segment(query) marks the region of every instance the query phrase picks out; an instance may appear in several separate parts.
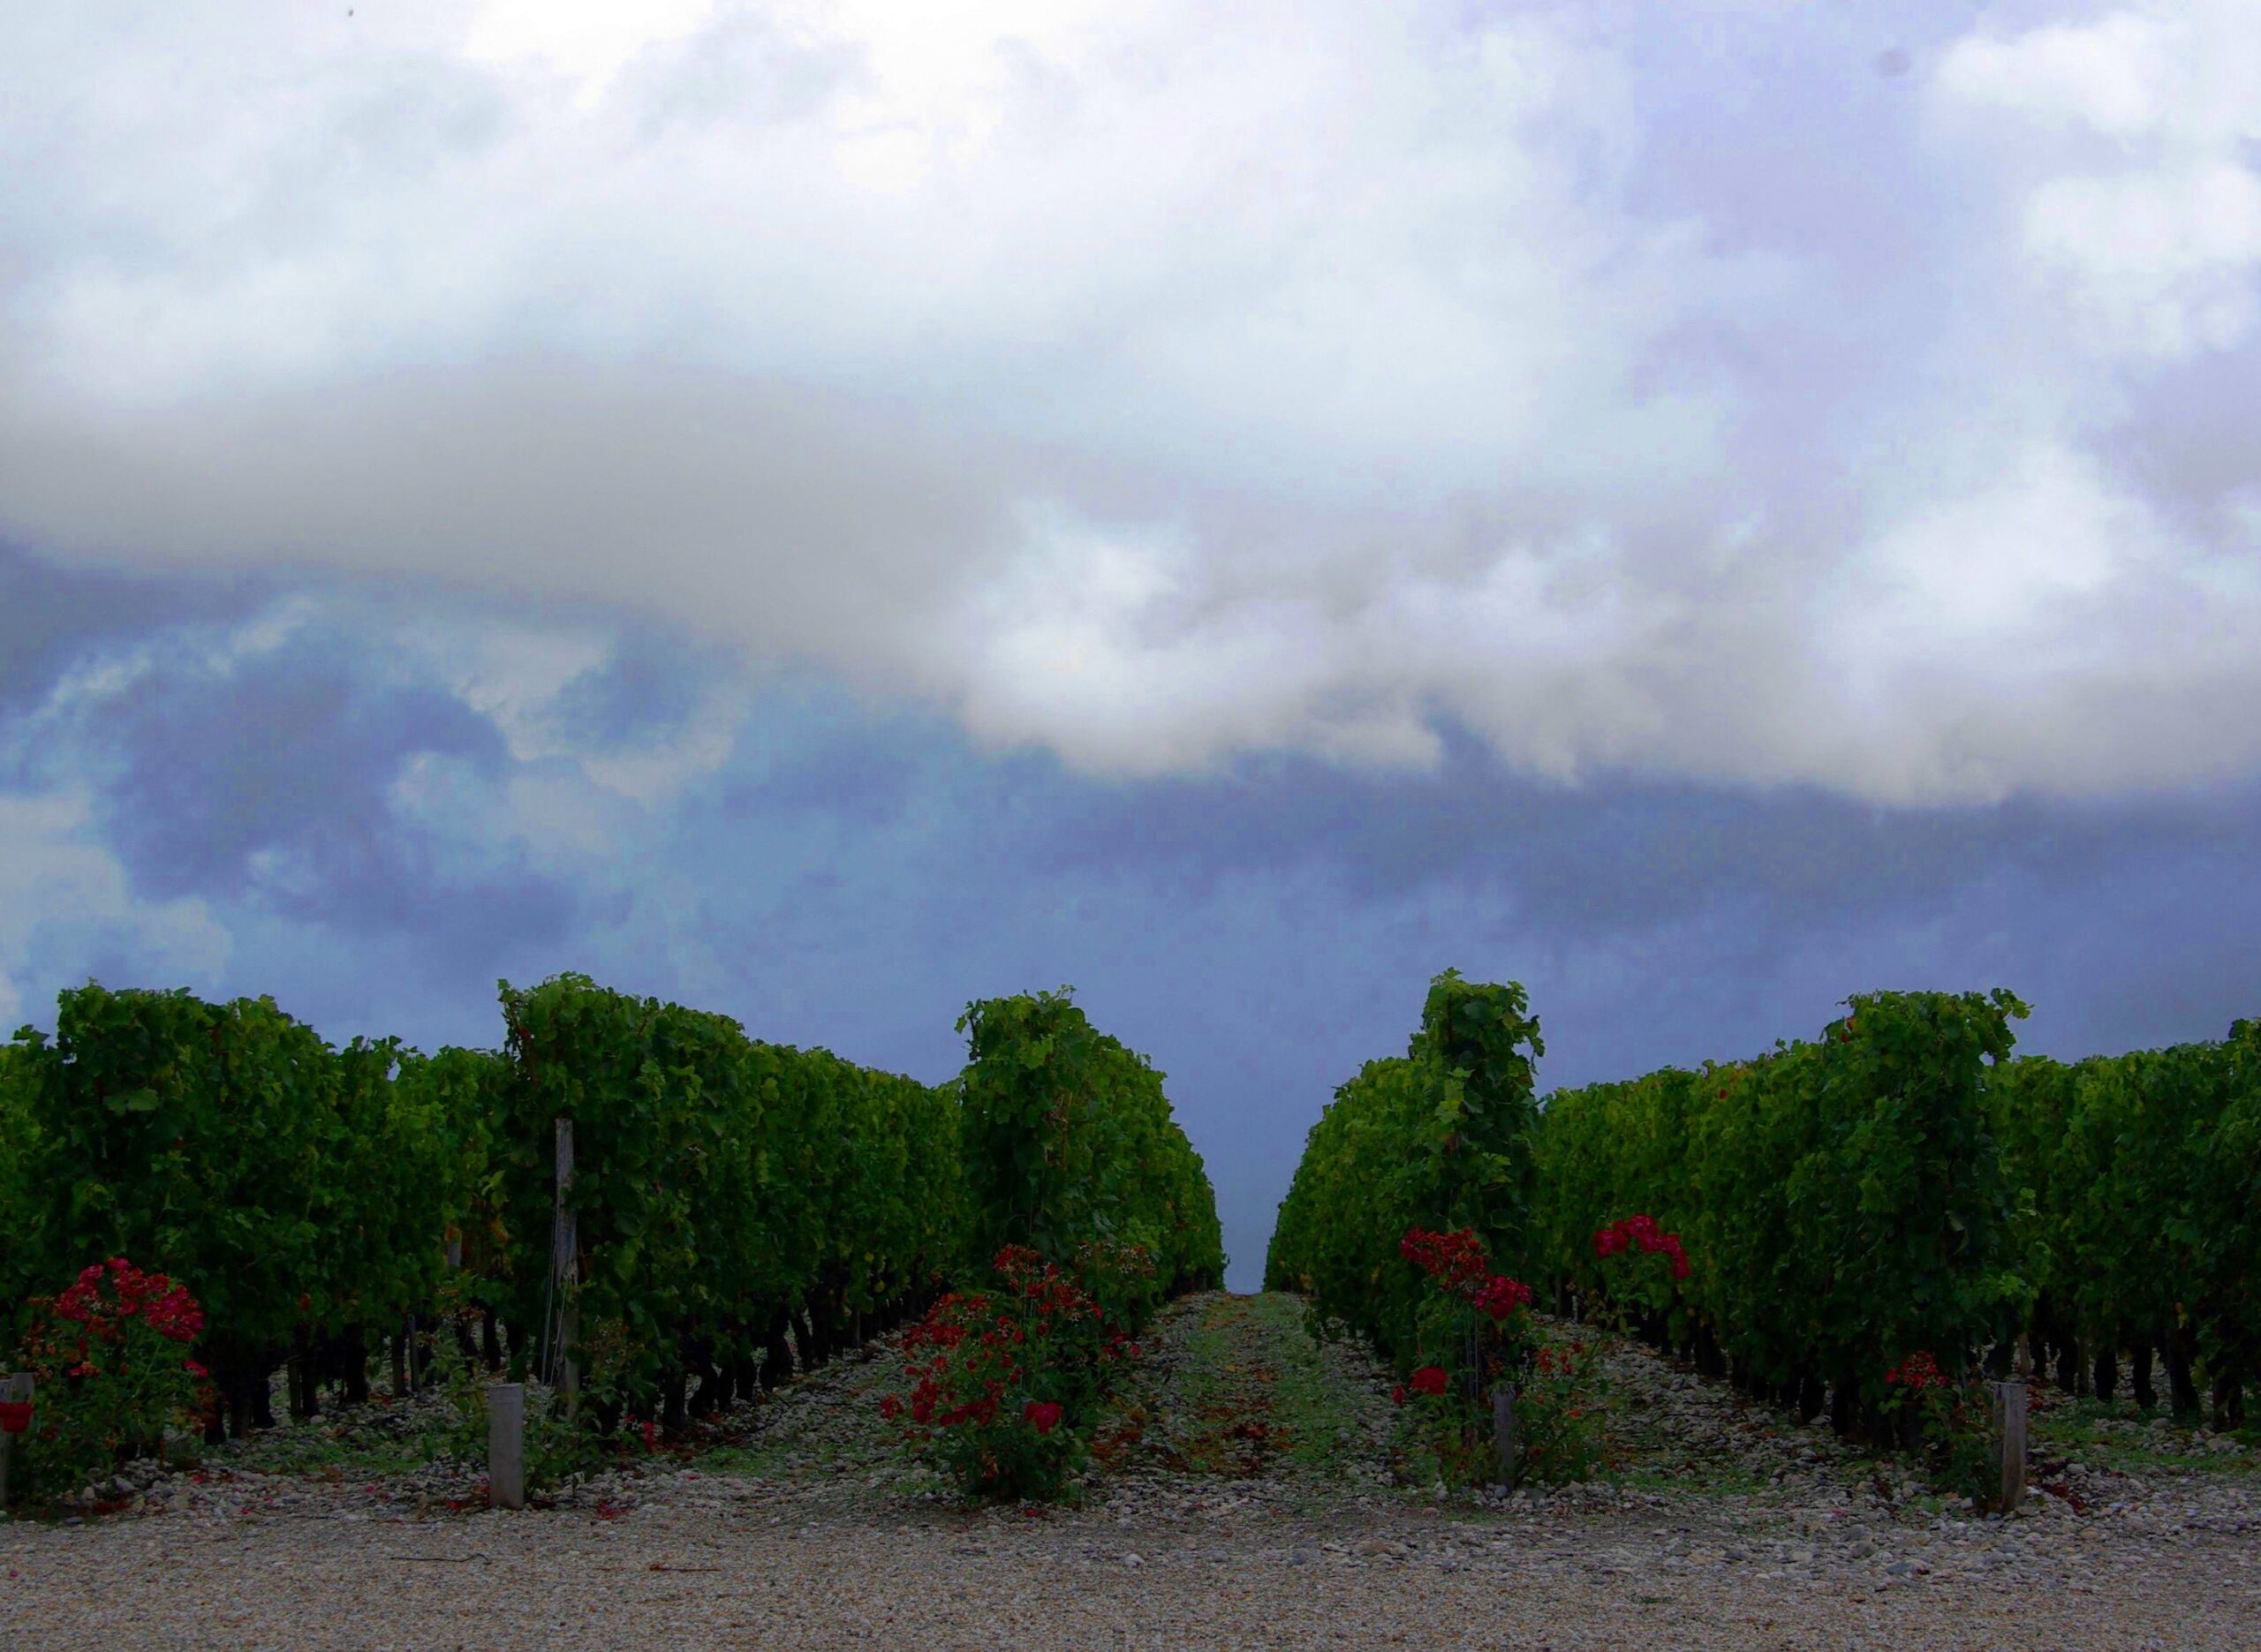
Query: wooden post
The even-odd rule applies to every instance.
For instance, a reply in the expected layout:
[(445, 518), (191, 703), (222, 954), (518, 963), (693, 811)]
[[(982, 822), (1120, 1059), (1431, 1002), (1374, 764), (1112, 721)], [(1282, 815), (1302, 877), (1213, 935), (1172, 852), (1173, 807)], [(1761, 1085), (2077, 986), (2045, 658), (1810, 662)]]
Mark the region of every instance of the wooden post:
[(489, 1506), (522, 1510), (526, 1505), (524, 1442), (524, 1386), (517, 1384), (495, 1384), (488, 1387), (489, 1428)]
[[(17, 1373), (0, 1379), (0, 1400), (13, 1404), (30, 1404), (34, 1399), (34, 1377), (28, 1373)], [(10, 1462), (14, 1435), (0, 1430), (0, 1520), (6, 1517)]]
[(565, 1399), (569, 1417), (578, 1414), (578, 1367), (572, 1354), (578, 1340), (578, 1241), (576, 1216), (567, 1204), (573, 1178), (573, 1122), (569, 1117), (556, 1120), (556, 1196), (553, 1247), (553, 1276), (558, 1298), (555, 1383)]
[(1502, 1381), (1494, 1384), (1492, 1393), (1493, 1403), (1493, 1440), (1497, 1483), (1512, 1488), (1516, 1479), (1516, 1452), (1514, 1410), (1516, 1390), (1512, 1383)]
[(2013, 1381), (1992, 1383), (1999, 1477), (1999, 1508), (2004, 1513), (2013, 1512), (2023, 1501), (2026, 1489), (2026, 1450), (2027, 1384)]

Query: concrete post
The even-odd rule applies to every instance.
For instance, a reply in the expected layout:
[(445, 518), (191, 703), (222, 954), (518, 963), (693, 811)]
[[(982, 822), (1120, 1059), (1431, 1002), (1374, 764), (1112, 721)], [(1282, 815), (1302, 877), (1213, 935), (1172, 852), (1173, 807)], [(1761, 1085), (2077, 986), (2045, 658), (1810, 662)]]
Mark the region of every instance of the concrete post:
[(488, 1506), (522, 1510), (526, 1505), (525, 1478), (524, 1385), (517, 1384), (495, 1384), (488, 1387), (489, 1429)]
[(2023, 1501), (2026, 1490), (2026, 1458), (2027, 1385), (2022, 1382), (2010, 1381), (1992, 1383), (1999, 1480), (1999, 1507), (2003, 1513), (2014, 1512)]
[(1516, 1449), (1514, 1410), (1516, 1392), (1513, 1384), (1502, 1381), (1494, 1384), (1493, 1391), (1493, 1440), (1497, 1483), (1512, 1488), (1516, 1479)]

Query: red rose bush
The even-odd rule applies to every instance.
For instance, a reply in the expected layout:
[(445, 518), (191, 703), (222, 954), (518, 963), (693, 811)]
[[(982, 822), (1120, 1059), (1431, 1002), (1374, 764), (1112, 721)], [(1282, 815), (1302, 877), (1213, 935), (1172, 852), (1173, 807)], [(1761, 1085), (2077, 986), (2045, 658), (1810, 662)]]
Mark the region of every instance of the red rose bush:
[(123, 1256), (87, 1266), (58, 1297), (32, 1299), (22, 1360), (34, 1378), (34, 1398), (11, 1472), (10, 1494), (57, 1501), (110, 1475), (136, 1456), (165, 1454), (169, 1440), (193, 1439), (201, 1431), (216, 1397), (205, 1369), (190, 1355), (190, 1346), (203, 1330), (203, 1311), (187, 1289), (161, 1273), (144, 1272)]
[(1493, 1271), (1487, 1251), (1472, 1229), (1437, 1232), (1409, 1227), (1400, 1244), (1401, 1255), (1428, 1276), (1429, 1289), (1416, 1316), (1418, 1364), (1393, 1395), (1408, 1412), (1410, 1434), (1419, 1447), (1435, 1455), (1441, 1475), (1455, 1482), (1480, 1477), (1491, 1460), (1491, 1414), (1486, 1392), (1493, 1383), (1512, 1380), (1527, 1363), (1533, 1339), (1528, 1316), (1533, 1292), (1520, 1281)]
[(996, 1288), (951, 1293), (940, 1300), (903, 1340), (904, 1392), (889, 1392), (879, 1401), (884, 1416), (903, 1422), (911, 1441), (970, 1497), (1011, 1499), (1055, 1497), (1085, 1464), (1085, 1429), (1118, 1369), (1138, 1354), (1125, 1331), (1111, 1324), (1076, 1275), (1024, 1247), (1007, 1246), (993, 1262)]
[(1924, 1460), (1934, 1482), (1985, 1507), (1999, 1500), (1999, 1482), (1993, 1450), (1992, 1396), (1975, 1369), (1958, 1381), (1942, 1370), (1931, 1351), (1918, 1349), (1883, 1372), (1887, 1391), (1880, 1409), (1904, 1427), (1903, 1439)]
[(1676, 1340), (1687, 1310), (1681, 1288), (1693, 1271), (1680, 1234), (1663, 1231), (1653, 1217), (1638, 1212), (1596, 1231), (1592, 1241), (1599, 1263), (1601, 1316), (1623, 1330), (1629, 1326), (1665, 1327)]

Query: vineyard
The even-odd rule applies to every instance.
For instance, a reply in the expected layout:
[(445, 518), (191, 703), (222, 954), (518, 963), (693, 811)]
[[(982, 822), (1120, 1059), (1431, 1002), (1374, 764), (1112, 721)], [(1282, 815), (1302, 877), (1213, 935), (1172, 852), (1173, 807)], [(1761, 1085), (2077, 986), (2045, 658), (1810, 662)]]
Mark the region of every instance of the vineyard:
[[(1064, 989), (970, 1004), (962, 1071), (935, 1086), (748, 1037), (730, 1018), (609, 992), (577, 975), (500, 992), (501, 1047), (424, 1054), (389, 1038), (334, 1049), (263, 999), (211, 1006), (181, 992), (67, 992), (52, 1040), (26, 1028), (0, 1051), (0, 1335), (36, 1396), (0, 1398), (13, 1461), (0, 1629), (125, 1646), (158, 1622), (182, 1644), (353, 1644), (364, 1619), (441, 1644), (475, 1619), (491, 1645), (616, 1644), (624, 1638), (832, 1645), (882, 1618), (923, 1644), (1737, 1644), (1754, 1623), (1799, 1644), (1965, 1645), (1981, 1621), (2006, 1645), (2240, 1644), (2261, 1631), (2261, 1580), (2248, 1578), (2261, 1433), (2244, 1425), (2256, 1354), (2261, 1027), (2241, 1021), (2224, 1042), (2067, 1063), (2014, 1055), (2010, 994), (1866, 993), (1811, 1045), (1539, 1096), (1540, 1027), (1520, 985), (1435, 978), (1405, 1057), (1366, 1062), (1314, 1125), (1275, 1227), (1263, 1295), (1226, 1294), (1214, 1196), (1151, 1063), (1092, 1025)], [(520, 1496), (499, 1497), (495, 1420), (524, 1404)], [(1988, 1381), (2031, 1399), (2015, 1497), (2000, 1490), (2013, 1445)], [(163, 1532), (227, 1537), (222, 1572), (180, 1563)], [(305, 1618), (307, 1565), (322, 1574), (327, 1630)]]
[[(971, 1005), (964, 1072), (939, 1087), (748, 1037), (730, 1018), (609, 992), (571, 974), (525, 991), (500, 984), (505, 1047), (422, 1054), (389, 1038), (334, 1049), (264, 999), (212, 1006), (184, 992), (79, 989), (62, 994), (53, 1041), (26, 1027), (0, 1054), (1, 1344), (34, 1350), (48, 1438), (120, 1377), (144, 1331), (132, 1303), (105, 1302), (93, 1320), (57, 1299), (64, 1286), (116, 1257), (191, 1293), (201, 1316), (193, 1346), (156, 1362), (169, 1381), (188, 1368), (208, 1442), (272, 1426), (272, 1377), (281, 1369), (291, 1416), (314, 1416), (328, 1386), (351, 1405), (368, 1399), (370, 1366), (389, 1346), (397, 1391), (451, 1360), (557, 1389), (575, 1429), (602, 1439), (629, 1426), (677, 1429), (994, 1277), (993, 1260), (1018, 1247), (1046, 1265), (1069, 1264), (1118, 1332), (1134, 1332), (1169, 1294), (1220, 1282), (1224, 1262), (1211, 1188), (1148, 1063), (1093, 1028), (1065, 992)], [(52, 1448), (27, 1454), (49, 1492), (102, 1465)], [(1030, 1404), (1080, 1373), (1027, 1368), (1016, 1377)], [(146, 1418), (95, 1443), (124, 1454), (148, 1439)]]
[[(548, 1474), (627, 1430), (677, 1432), (923, 1315), (891, 1412), (977, 1495), (1055, 1496), (1086, 1462), (1094, 1422), (1162, 1303), (1222, 1279), (1214, 1193), (1149, 1062), (1091, 1025), (1065, 990), (970, 1004), (964, 1070), (940, 1086), (750, 1038), (730, 1017), (620, 994), (570, 974), (526, 990), (499, 983), (502, 1047), (422, 1053), (391, 1038), (332, 1047), (263, 999), (209, 1005), (184, 992), (64, 992), (52, 1041), (27, 1027), (0, 1052), (0, 1335), (40, 1381), (48, 1445), (15, 1493), (44, 1492), (192, 1426), (213, 1444), (274, 1426), (276, 1373), (291, 1418), (365, 1401), (389, 1352), (393, 1393), (450, 1380), (476, 1413), (478, 1377), (533, 1383)], [(2240, 1021), (2225, 1041), (2067, 1063), (2014, 1054), (2012, 994), (1863, 993), (1811, 1043), (1539, 1097), (1539, 1025), (1519, 984), (1471, 984), (1449, 969), (1433, 981), (1406, 1056), (1367, 1062), (1313, 1126), (1271, 1241), (1267, 1286), (1303, 1295), (1318, 1330), (1359, 1336), (1393, 1366), (1405, 1416), (1447, 1480), (1577, 1477), (1595, 1458), (1585, 1372), (1536, 1332), (1538, 1311), (1632, 1336), (1804, 1423), (1825, 1413), (1839, 1437), (1920, 1458), (1942, 1485), (1987, 1497), (1988, 1379), (2038, 1375), (2070, 1396), (2133, 1399), (2235, 1430), (2261, 1368), (2261, 1024)], [(1496, 1393), (1514, 1399), (1516, 1460), (1487, 1456), (1483, 1421)]]
[[(2152, 1404), (2156, 1355), (2174, 1414), (2237, 1429), (2261, 1359), (2261, 1022), (2239, 1021), (2226, 1041), (2065, 1064), (2014, 1055), (2010, 1022), (2028, 1011), (2012, 994), (1858, 994), (1815, 1043), (1784, 1044), (1758, 1058), (1535, 1096), (1529, 1057), (1544, 1052), (1520, 986), (1471, 986), (1449, 971), (1434, 984), (1407, 1058), (1371, 1062), (1341, 1090), (1312, 1132), (1267, 1259), (1269, 1286), (1307, 1292), (1321, 1317), (1360, 1332), (1441, 1394), (1514, 1382), (1542, 1423), (1547, 1370), (1511, 1320), (1482, 1340), (1435, 1311), (1437, 1270), (1416, 1236), (1453, 1231), (1567, 1316), (1621, 1328), (1804, 1422), (1826, 1411), (1839, 1435), (1923, 1453), (1950, 1483), (1981, 1490), (1989, 1415), (1981, 1379), (2052, 1366), (2064, 1392), (2111, 1399), (2124, 1360), (2138, 1404)], [(1446, 1437), (1472, 1423), (1466, 1412), (1440, 1419)]]

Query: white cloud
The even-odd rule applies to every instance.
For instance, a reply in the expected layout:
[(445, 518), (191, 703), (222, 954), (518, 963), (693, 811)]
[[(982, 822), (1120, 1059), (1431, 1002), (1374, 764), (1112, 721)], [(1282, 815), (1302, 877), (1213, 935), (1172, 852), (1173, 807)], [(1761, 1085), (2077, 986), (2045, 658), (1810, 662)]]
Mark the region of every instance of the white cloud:
[(2252, 146), (2261, 140), (2261, 17), (2246, 0), (2154, 0), (2089, 22), (2039, 27), (2010, 36), (1978, 33), (1956, 44), (1941, 63), (1933, 86), (1943, 119), (2007, 118), (2011, 142), (1998, 160), (2023, 195), (2020, 221), (2023, 250), (2035, 275), (2068, 304), (2082, 347), (2110, 356), (2168, 361), (2245, 343), (2261, 319), (2261, 177), (2251, 165)]
[(1986, 104), (2064, 127), (2083, 127), (2122, 139), (2151, 135), (2185, 107), (2191, 64), (2177, 60), (2186, 44), (2167, 8), (2155, 7), (2149, 11), (2119, 11), (2093, 22), (2039, 26), (2009, 36), (1978, 31), (1957, 42), (1940, 64), (1935, 80), (1941, 94), (1967, 102)]
[(2189, 166), (2166, 177), (2068, 177), (2038, 187), (2028, 201), (2024, 237), (2031, 256), (2065, 276), (2075, 302), (2098, 336), (2134, 353), (2173, 359), (2204, 351), (2232, 349), (2251, 336), (2261, 308), (2254, 275), (2261, 268), (2261, 177), (2239, 165), (2216, 162)]
[(586, 0), (488, 0), (467, 9), (468, 27), (463, 40), (462, 53), (470, 61), (503, 64), (534, 64), (574, 80), (594, 83), (593, 90), (600, 94), (613, 76), (643, 53), (695, 33), (714, 12), (713, 0), (642, 0), (631, 8)]
[[(2224, 760), (2211, 728), (2261, 677), (2232, 650), (2261, 620), (2227, 506), (2154, 496), (2129, 462), (2128, 386), (2194, 358), (2255, 348), (2261, 194), (2248, 162), (2261, 94), (2250, 7), (2212, 1), (1909, 44), (1924, 88), (1869, 70), (1891, 7), (1843, 23), (1843, 84), (1767, 83), (1773, 103), (1705, 117), (1720, 9), (1755, 42), (1818, 50), (1780, 6), (1526, 8), (1001, 4), (936, 11), (890, 4), (437, 4), (329, 18), (157, 11), (114, 27), (42, 12), (0, 84), (0, 530), (64, 556), (339, 569), (662, 619), (742, 652), (949, 705), (986, 741), (1047, 745), (1085, 768), (1153, 773), (1282, 747), (1366, 764), (1433, 763), (1438, 713), (1457, 715), (1516, 763), (1567, 779), (1612, 764), (1761, 783), (1804, 780), (1889, 800), (2169, 779)], [(432, 641), (522, 760), (567, 756), (611, 794), (649, 803), (722, 760), (732, 705), (717, 700), (668, 751), (568, 751), (541, 707), (602, 652), (601, 627), (532, 621), (520, 636)], [(1886, 102), (1813, 200), (1794, 152), (1815, 109), (1922, 92), (1926, 145)], [(2094, 704), (2144, 672), (2151, 712), (2098, 717)]]

